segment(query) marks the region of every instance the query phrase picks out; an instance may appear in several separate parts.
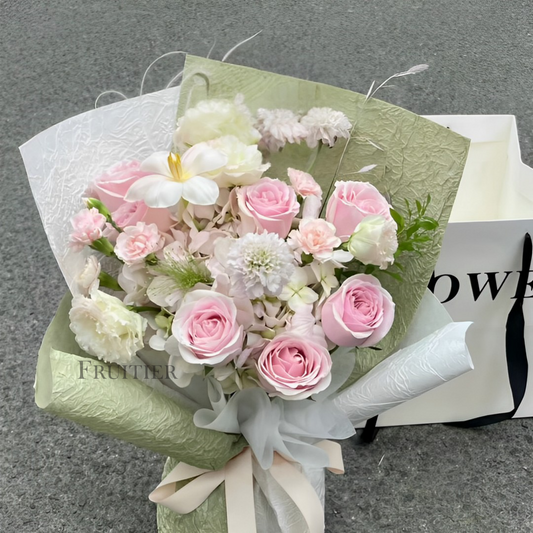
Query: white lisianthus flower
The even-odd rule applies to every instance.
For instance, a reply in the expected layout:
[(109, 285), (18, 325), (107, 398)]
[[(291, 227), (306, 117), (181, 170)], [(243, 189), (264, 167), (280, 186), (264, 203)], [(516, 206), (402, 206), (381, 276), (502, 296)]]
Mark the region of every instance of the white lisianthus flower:
[(276, 234), (266, 232), (262, 234), (250, 233), (241, 238), (235, 240), (230, 244), (225, 259), (226, 269), (232, 284), (239, 294), (252, 298), (258, 298), (264, 295), (275, 296), (279, 294), (284, 286), (289, 280), (295, 269), (293, 256), (287, 243)]
[(393, 264), (394, 260), (394, 255), (398, 248), (397, 231), (397, 224), (392, 220), (388, 220), (384, 217), (380, 215), (370, 215), (363, 218), (348, 241), (348, 251), (352, 254), (354, 258), (366, 265), (370, 264), (378, 266), (381, 269), (386, 269), (389, 264)]
[(297, 268), (293, 274), (288, 284), (284, 287), (279, 296), (279, 300), (286, 301), (291, 310), (296, 311), (307, 305), (312, 304), (317, 301), (320, 296), (309, 287), (308, 288), (309, 280), (307, 270), (304, 268)]
[(182, 198), (195, 205), (212, 205), (217, 201), (219, 194), (219, 186), (211, 179), (204, 176), (223, 167), (227, 164), (227, 157), (223, 154), (201, 142), (185, 152), (182, 157), (174, 153), (162, 152), (156, 152), (143, 161), (140, 168), (141, 171), (150, 173), (150, 175), (140, 178), (129, 188), (125, 198), (127, 202), (144, 201), (149, 207), (158, 208), (172, 207)]
[(101, 270), (101, 266), (97, 258), (91, 255), (87, 259), (83, 270), (75, 277), (76, 289), (80, 294), (85, 295), (89, 294), (93, 290), (99, 289), (99, 277)]
[(182, 117), (178, 119), (178, 127), (174, 135), (174, 142), (177, 147), (182, 148), (218, 138), (227, 135), (234, 135), (242, 142), (248, 145), (257, 143), (261, 137), (259, 133), (253, 126), (253, 119), (248, 109), (244, 104), (244, 99), (242, 95), (237, 95), (234, 101), (220, 99), (202, 100), (195, 107), (188, 109)]
[(308, 111), (308, 113), (301, 119), (301, 123), (307, 130), (306, 142), (309, 147), (313, 148), (317, 146), (319, 142), (326, 144), (330, 147), (334, 146), (337, 138), (341, 137), (349, 139), (352, 125), (344, 113), (328, 108), (315, 108)]
[(231, 134), (214, 140), (208, 143), (211, 147), (219, 151), (227, 157), (227, 163), (213, 179), (221, 188), (233, 186), (241, 186), (250, 185), (258, 181), (263, 173), (270, 167), (269, 163), (263, 164), (262, 155), (256, 144), (251, 145), (247, 145)]
[(143, 337), (147, 324), (146, 320), (138, 314), (129, 310), (118, 298), (96, 290), (91, 293), (90, 298), (79, 295), (75, 296), (72, 301), (72, 307), (69, 314), (70, 320), (70, 328), (75, 335), (76, 341), (83, 350), (96, 357), (110, 363), (126, 364), (130, 362), (132, 357), (144, 346)]
[(261, 108), (257, 110), (257, 119), (256, 126), (261, 134), (261, 143), (268, 151), (273, 152), (279, 151), (287, 143), (294, 143), (298, 144), (308, 136), (308, 129), (300, 123), (298, 115), (287, 109), (278, 109), (270, 110)]

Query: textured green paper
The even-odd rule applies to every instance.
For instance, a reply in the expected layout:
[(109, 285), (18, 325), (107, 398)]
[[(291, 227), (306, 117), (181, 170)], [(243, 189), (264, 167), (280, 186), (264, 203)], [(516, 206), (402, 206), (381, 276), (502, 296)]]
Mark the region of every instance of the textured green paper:
[(38, 406), (55, 415), (63, 417), (83, 425), (94, 431), (104, 433), (131, 443), (135, 445), (201, 468), (219, 469), (247, 445), (243, 437), (198, 428), (194, 425), (192, 413), (164, 395), (128, 374), (123, 380), (124, 371), (112, 364), (112, 376), (120, 375), (120, 379), (94, 379), (94, 375), (80, 379), (80, 363), (103, 364), (105, 369), (103, 373), (107, 377), (109, 365), (91, 358), (78, 347), (68, 326), (68, 315), (72, 295), (68, 294), (63, 300), (44, 338), (38, 360), (36, 380), (36, 402)]
[[(159, 533), (225, 533), (227, 530), (227, 521), (224, 488), (224, 483), (214, 490), (207, 500), (200, 505), (195, 511), (185, 515), (180, 515), (161, 505), (157, 505), (157, 521)], [(169, 458), (165, 465), (162, 477), (163, 480), (179, 462), (174, 459)]]
[[(337, 173), (338, 162), (347, 142), (339, 140), (333, 149), (322, 148), (312, 172), (328, 198), (335, 180), (357, 180), (370, 182), (390, 198), (394, 207), (405, 215), (405, 198), (413, 205), (416, 199), (423, 201), (431, 192), (432, 200), (427, 214), (439, 221), (440, 227), (422, 258), (413, 254), (402, 256), (401, 263), (405, 267), (404, 282), (400, 283), (383, 274), (377, 275), (396, 301), (396, 319), (390, 332), (379, 345), (381, 350), (359, 349), (355, 368), (346, 387), (392, 353), (405, 334), (423, 295), (438, 258), (443, 237), (468, 154), (469, 140), (445, 128), (408, 111), (376, 99), (365, 101), (364, 95), (322, 84), (187, 55), (178, 113), (181, 117), (187, 108), (206, 98), (233, 98), (240, 92), (253, 113), (259, 108), (287, 108), (303, 114), (313, 107), (330, 107), (344, 112), (356, 127), (354, 134), (347, 146), (342, 163)], [(287, 166), (306, 170), (311, 151), (304, 145), (289, 146), (271, 158), (272, 167), (267, 173), (269, 177), (285, 179)], [(360, 169), (371, 164), (377, 165), (372, 171), (362, 174), (356, 174)]]

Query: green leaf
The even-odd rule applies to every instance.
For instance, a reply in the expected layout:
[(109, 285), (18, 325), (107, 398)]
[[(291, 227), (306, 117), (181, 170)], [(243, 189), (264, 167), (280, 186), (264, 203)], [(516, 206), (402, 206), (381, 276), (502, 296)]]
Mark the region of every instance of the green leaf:
[(390, 213), (393, 219), (396, 223), (398, 227), (397, 232), (399, 233), (403, 230), (405, 225), (405, 221), (403, 217), (400, 213), (395, 210), (391, 208)]
[(434, 220), (429, 220), (425, 219), (425, 220), (420, 221), (419, 226), (422, 229), (427, 231), (431, 231), (435, 230), (438, 226), (438, 222)]

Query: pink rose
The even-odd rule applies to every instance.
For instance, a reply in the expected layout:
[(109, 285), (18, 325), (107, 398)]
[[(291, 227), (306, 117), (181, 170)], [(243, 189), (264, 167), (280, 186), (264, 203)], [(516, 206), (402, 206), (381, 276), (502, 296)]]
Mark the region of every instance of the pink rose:
[(384, 217), (388, 220), (392, 218), (390, 214), (390, 205), (380, 192), (371, 184), (363, 182), (350, 181), (346, 182), (342, 181), (335, 182), (335, 190), (328, 201), (326, 213), (326, 220), (334, 224), (337, 229), (337, 234), (344, 242), (349, 238), (363, 218), (369, 215), (380, 215)]
[[(237, 192), (238, 205), (243, 223), (252, 221), (260, 231), (265, 230), (270, 233), (277, 233), (281, 238), (285, 238), (289, 233), (292, 222), (300, 207), (293, 189), (279, 180), (268, 178), (262, 178), (255, 184), (243, 187)], [(246, 232), (253, 230), (249, 227)]]
[(331, 259), (334, 249), (341, 244), (341, 240), (335, 234), (336, 229), (334, 225), (322, 219), (303, 219), (299, 225), (298, 230), (292, 230), (289, 236), (288, 244), (295, 248), (297, 252), (302, 253), (310, 254), (320, 261), (326, 261)]
[(244, 339), (243, 326), (239, 324), (238, 317), (239, 312), (233, 300), (225, 295), (206, 290), (194, 290), (186, 295), (180, 307), (175, 316), (172, 326), (172, 333), (179, 346), (179, 354), (188, 364), (213, 366), (226, 364), (241, 353)]
[(359, 346), (364, 347), (376, 345), (389, 332), (394, 320), (394, 311), (395, 305), (390, 294), (382, 287), (378, 279), (372, 276), (363, 274), (357, 274), (347, 279), (342, 285), (339, 290), (327, 299), (322, 310), (322, 326), (327, 337), (333, 342), (340, 346), (351, 347)]
[(85, 246), (89, 246), (95, 241), (102, 237), (106, 222), (106, 218), (95, 208), (83, 209), (71, 219), (73, 230), (70, 236), (70, 246), (77, 251), (81, 251)]
[(148, 224), (139, 221), (135, 226), (126, 227), (123, 232), (117, 236), (115, 248), (115, 253), (117, 257), (129, 265), (143, 261), (149, 254), (159, 251), (164, 246), (164, 239), (158, 230), (157, 224)]
[(309, 173), (298, 170), (292, 168), (288, 168), (287, 171), (292, 186), (296, 193), (305, 198), (311, 196), (322, 197), (322, 190), (320, 186)]
[(125, 196), (131, 185), (141, 178), (151, 174), (141, 171), (139, 161), (117, 163), (92, 183), (87, 194), (100, 200), (112, 213), (113, 219), (120, 228), (135, 224), (140, 221), (146, 222), (147, 224), (156, 223), (162, 232), (167, 231), (173, 223), (168, 208), (150, 208), (142, 201), (130, 203), (125, 201)]
[(272, 395), (279, 396), (287, 400), (298, 400), (306, 398), (327, 388), (331, 381), (331, 372), (332, 362), (328, 349), (308, 338), (301, 336), (288, 333), (275, 337), (262, 352), (257, 361), (257, 369), (260, 382), (265, 390)]

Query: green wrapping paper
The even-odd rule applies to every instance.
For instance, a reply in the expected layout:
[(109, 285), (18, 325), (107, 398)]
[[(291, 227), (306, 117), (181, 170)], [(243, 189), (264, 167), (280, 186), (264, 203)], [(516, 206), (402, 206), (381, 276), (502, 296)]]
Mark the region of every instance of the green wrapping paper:
[[(225, 502), (224, 483), (214, 490), (207, 500), (200, 505), (195, 511), (186, 515), (180, 515), (161, 505), (157, 506), (157, 520), (159, 533), (225, 533), (227, 529), (226, 507)], [(162, 476), (163, 480), (179, 462), (177, 460), (169, 458), (166, 462)]]
[[(193, 422), (193, 414), (169, 398), (128, 374), (118, 367), (91, 358), (78, 347), (68, 326), (68, 314), (70, 307), (71, 297), (69, 293), (63, 300), (45, 336), (39, 354), (35, 387), (37, 405), (50, 413), (83, 425), (94, 431), (107, 434), (135, 445), (201, 468), (219, 469), (247, 445), (243, 437), (197, 428)], [(80, 379), (80, 364), (92, 366), (96, 364), (103, 366), (104, 380), (100, 375), (96, 380), (91, 372), (84, 373), (85, 379)], [(109, 370), (119, 379), (107, 378)]]
[[(388, 195), (395, 209), (405, 215), (405, 199), (414, 207), (416, 199), (423, 202), (430, 193), (432, 198), (427, 214), (439, 221), (440, 225), (423, 256), (403, 255), (400, 261), (405, 268), (402, 284), (378, 271), (373, 272), (391, 294), (396, 305), (396, 318), (391, 330), (379, 345), (380, 350), (358, 349), (355, 368), (345, 387), (350, 385), (393, 352), (406, 333), (422, 298), (438, 258), (443, 237), (466, 161), (470, 141), (446, 128), (401, 108), (373, 98), (368, 100), (364, 95), (336, 87), (187, 55), (178, 111), (178, 118), (199, 101), (208, 98), (221, 98), (232, 99), (239, 93), (244, 95), (245, 103), (253, 113), (260, 107), (269, 109), (282, 108), (305, 114), (311, 107), (330, 107), (345, 113), (354, 127), (351, 138), (348, 143), (342, 138), (331, 149), (324, 147), (320, 152), (312, 169), (312, 174), (322, 188), (325, 200), (330, 196), (337, 180), (354, 180), (371, 182), (382, 193)], [(286, 167), (308, 170), (311, 151), (303, 145), (287, 145), (281, 152), (271, 155), (271, 168), (266, 173), (269, 177), (287, 180)], [(362, 174), (357, 172), (368, 165), (377, 165), (371, 170)]]

